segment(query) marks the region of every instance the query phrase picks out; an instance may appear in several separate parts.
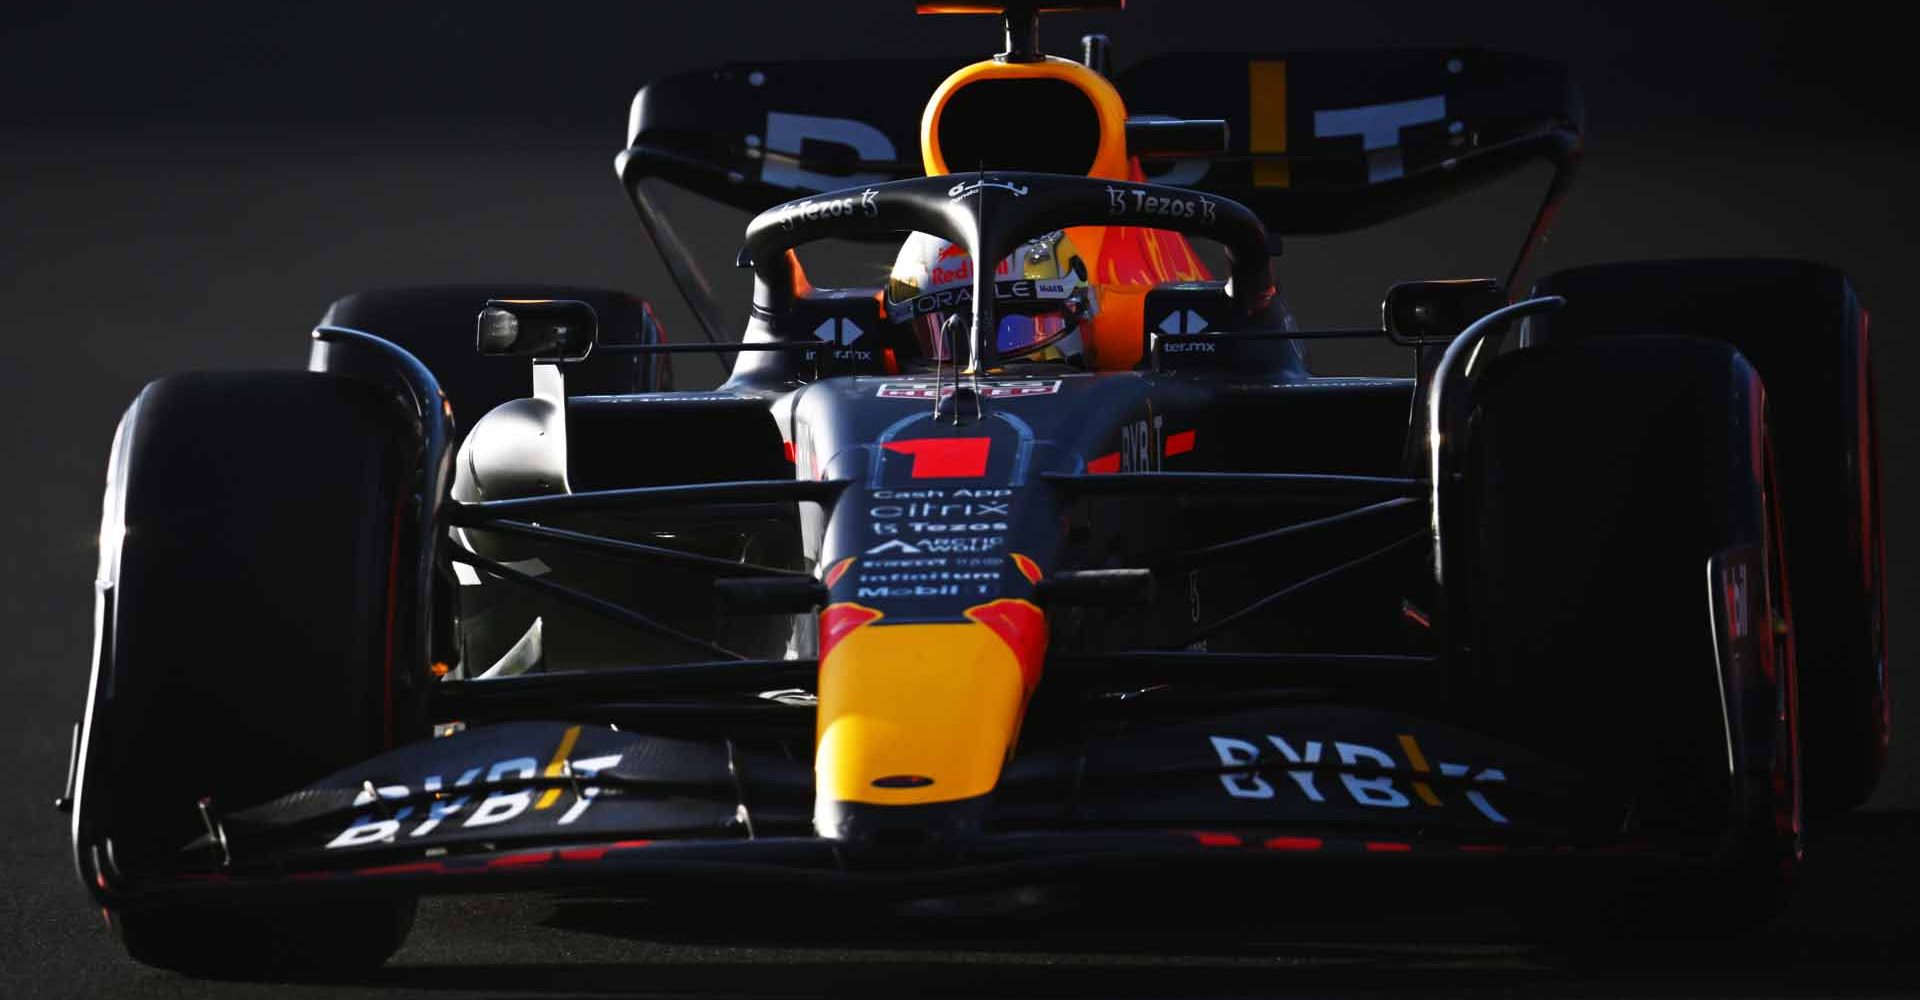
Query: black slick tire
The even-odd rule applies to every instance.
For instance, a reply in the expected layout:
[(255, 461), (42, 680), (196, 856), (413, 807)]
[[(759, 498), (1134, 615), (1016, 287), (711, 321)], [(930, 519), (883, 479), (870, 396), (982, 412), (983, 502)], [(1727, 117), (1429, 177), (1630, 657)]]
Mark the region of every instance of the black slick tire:
[[(391, 398), (372, 384), (303, 371), (181, 374), (150, 383), (126, 413), (116, 437), (103, 525), (98, 643), (73, 832), (83, 865), (103, 870), (103, 885), (134, 886), (180, 867), (220, 863), (210, 842), (199, 858), (183, 857), (205, 832), (200, 802), (214, 815), (270, 799), (414, 736), (395, 697), (394, 673), (405, 668), (393, 640), (397, 547), (419, 441)], [(412, 900), (374, 899), (303, 907), (179, 904), (110, 909), (109, 917), (129, 953), (143, 963), (198, 975), (289, 974), (378, 964), (401, 944), (413, 911)]]
[(1647, 935), (1735, 933), (1772, 915), (1799, 860), (1801, 822), (1796, 682), (1785, 568), (1779, 557), (1777, 509), (1768, 485), (1770, 460), (1764, 388), (1753, 368), (1727, 344), (1703, 338), (1645, 337), (1531, 347), (1497, 358), (1473, 390), (1460, 526), (1473, 537), (1461, 572), (1472, 612), (1455, 686), (1492, 729), (1567, 762), (1611, 788), (1625, 806), (1618, 827), (1595, 836), (1679, 850), (1701, 862), (1638, 884), (1620, 883), (1621, 925)]

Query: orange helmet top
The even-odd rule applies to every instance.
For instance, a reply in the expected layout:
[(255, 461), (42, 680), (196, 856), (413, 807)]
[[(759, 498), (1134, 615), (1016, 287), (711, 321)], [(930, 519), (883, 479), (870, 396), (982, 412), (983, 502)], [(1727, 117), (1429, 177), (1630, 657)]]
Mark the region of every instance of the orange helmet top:
[[(1104, 76), (1081, 64), (1056, 57), (1036, 56), (1026, 59), (1000, 58), (973, 63), (953, 73), (935, 89), (923, 114), (920, 133), (923, 164), (928, 176), (991, 169), (1040, 171), (1133, 181), (1145, 180), (1138, 163), (1127, 151), (1125, 129), (1127, 112), (1120, 94)], [(1086, 361), (1095, 369), (1128, 369), (1139, 362), (1144, 348), (1143, 306), (1147, 291), (1161, 282), (1206, 280), (1210, 275), (1187, 241), (1177, 233), (1131, 227), (1080, 226), (1066, 231), (1087, 267), (1100, 304), (1099, 314), (1083, 323), (1082, 338)]]

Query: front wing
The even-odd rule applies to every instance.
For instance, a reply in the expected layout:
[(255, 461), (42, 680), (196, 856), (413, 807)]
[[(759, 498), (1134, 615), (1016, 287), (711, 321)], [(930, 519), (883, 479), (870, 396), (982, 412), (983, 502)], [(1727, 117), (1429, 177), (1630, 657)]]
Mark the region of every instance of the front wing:
[(486, 725), (401, 747), (264, 804), (207, 815), (207, 831), (162, 867), (122, 873), (98, 847), (81, 851), (83, 874), (103, 904), (124, 908), (191, 897), (351, 895), (554, 889), (654, 895), (709, 892), (719, 883), (753, 886), (769, 894), (830, 890), (908, 898), (1012, 885), (1068, 883), (1203, 872), (1298, 871), (1300, 864), (1392, 863), (1395, 869), (1510, 863), (1519, 867), (1589, 861), (1647, 866), (1711, 861), (1720, 845), (1713, 837), (1634, 829), (1630, 792), (1507, 744), (1452, 726), (1374, 708), (1284, 703), (1132, 730), (1067, 748), (1025, 750), (1008, 766), (981, 828), (959, 836), (834, 840), (811, 833), (811, 762), (753, 746), (638, 735), (602, 725), (523, 721)]

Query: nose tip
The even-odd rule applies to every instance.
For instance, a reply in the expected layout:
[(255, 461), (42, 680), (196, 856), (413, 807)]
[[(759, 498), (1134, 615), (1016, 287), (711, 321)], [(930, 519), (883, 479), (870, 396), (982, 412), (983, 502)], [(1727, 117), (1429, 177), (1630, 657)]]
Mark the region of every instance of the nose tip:
[(981, 833), (990, 798), (990, 794), (965, 799), (907, 805), (889, 805), (831, 800), (817, 802), (814, 821), (817, 836), (841, 842), (854, 857), (879, 860), (891, 857), (925, 858), (953, 854)]

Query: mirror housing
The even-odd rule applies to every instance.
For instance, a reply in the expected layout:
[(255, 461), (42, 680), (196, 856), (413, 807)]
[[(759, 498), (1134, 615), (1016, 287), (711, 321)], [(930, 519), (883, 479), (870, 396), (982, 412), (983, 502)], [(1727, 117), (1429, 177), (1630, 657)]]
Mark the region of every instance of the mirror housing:
[(597, 316), (591, 305), (584, 301), (555, 299), (551, 300), (488, 300), (478, 315), (476, 323), (476, 351), (483, 356), (524, 357), (543, 362), (571, 362), (583, 360), (591, 351), (597, 340)]
[(1383, 327), (1395, 342), (1405, 345), (1445, 345), (1477, 319), (1507, 304), (1501, 283), (1493, 279), (1448, 279), (1398, 283), (1389, 289), (1382, 304)]
[(1229, 123), (1223, 119), (1182, 119), (1163, 116), (1134, 116), (1125, 120), (1125, 131), (1128, 153), (1133, 156), (1178, 156), (1217, 157), (1225, 154), (1231, 149)]

